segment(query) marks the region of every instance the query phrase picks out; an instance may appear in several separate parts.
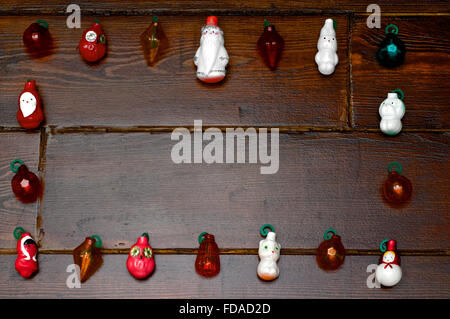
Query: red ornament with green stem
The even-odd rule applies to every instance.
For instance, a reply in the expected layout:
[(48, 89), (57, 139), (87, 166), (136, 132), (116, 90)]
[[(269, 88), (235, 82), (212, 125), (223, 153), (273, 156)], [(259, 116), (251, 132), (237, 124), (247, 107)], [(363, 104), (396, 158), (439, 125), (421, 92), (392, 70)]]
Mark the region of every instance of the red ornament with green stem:
[(38, 262), (37, 258), (38, 254), (38, 248), (36, 243), (30, 233), (26, 232), (22, 227), (17, 227), (14, 231), (14, 237), (18, 240), (17, 245), (17, 258), (15, 262), (15, 269), (22, 277), (26, 278), (30, 278), (34, 273), (38, 271)]
[(35, 58), (39, 58), (50, 54), (53, 47), (53, 43), (48, 24), (45, 20), (37, 20), (36, 22), (31, 24), (23, 33), (23, 41), (26, 51), (31, 57)]
[(105, 56), (106, 52), (106, 36), (98, 19), (95, 19), (91, 27), (85, 30), (82, 36), (82, 38), (79, 44), (79, 51), (83, 59), (88, 62), (96, 62), (100, 60)]
[(340, 237), (333, 228), (329, 228), (324, 234), (324, 240), (317, 249), (316, 258), (317, 263), (320, 268), (326, 271), (331, 271), (336, 270), (341, 267), (344, 262), (345, 258), (345, 249), (341, 241)]
[(199, 235), (198, 240), (200, 245), (195, 263), (195, 268), (196, 272), (200, 275), (208, 278), (216, 276), (220, 271), (220, 262), (219, 249), (215, 241), (214, 235), (204, 232)]
[[(33, 173), (29, 171), (26, 165), (24, 165), (22, 161), (17, 159), (12, 161), (10, 165), (12, 172), (16, 173), (11, 182), (12, 191), (15, 195), (17, 199), (24, 203), (34, 203), (41, 194), (41, 184), (39, 178)], [(16, 165), (19, 164), (19, 166)]]
[(275, 29), (275, 26), (271, 25), (265, 18), (264, 23), (264, 30), (257, 43), (258, 51), (265, 63), (272, 71), (275, 70), (281, 57), (284, 47), (284, 41), (282, 37), (278, 33)]

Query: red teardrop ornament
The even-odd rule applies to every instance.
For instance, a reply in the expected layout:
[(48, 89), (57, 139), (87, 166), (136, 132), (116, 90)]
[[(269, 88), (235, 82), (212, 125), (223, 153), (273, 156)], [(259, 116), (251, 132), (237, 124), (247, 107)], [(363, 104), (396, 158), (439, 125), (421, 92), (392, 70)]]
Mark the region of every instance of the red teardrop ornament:
[(23, 41), (26, 51), (31, 57), (35, 58), (39, 58), (50, 54), (53, 47), (53, 43), (51, 35), (48, 29), (48, 23), (44, 20), (39, 20), (35, 23), (33, 23), (23, 32)]
[(272, 71), (275, 70), (281, 57), (282, 52), (284, 48), (284, 41), (282, 37), (278, 33), (273, 25), (270, 25), (265, 19), (265, 25), (263, 33), (259, 39), (257, 45), (258, 51), (265, 63)]
[[(26, 165), (22, 164), (18, 169), (13, 168), (16, 173), (11, 182), (12, 191), (16, 195), (17, 199), (24, 203), (31, 203), (35, 202), (41, 193), (41, 185), (38, 177), (33, 173), (29, 171)], [(12, 168), (13, 167), (16, 162), (15, 160), (12, 164)]]
[(200, 239), (203, 235), (203, 240), (201, 241), (197, 256), (195, 263), (196, 272), (200, 275), (208, 278), (216, 276), (220, 271), (220, 260), (219, 249), (215, 241), (215, 236), (207, 233), (203, 233), (200, 235)]
[(42, 101), (36, 87), (36, 81), (28, 79), (25, 85), (24, 89), (20, 94), (18, 100), (18, 111), (16, 116), (18, 122), (22, 128), (29, 129), (34, 129), (39, 127), (44, 119), (44, 115), (42, 109)]
[(127, 268), (131, 275), (137, 279), (143, 279), (149, 276), (153, 272), (155, 267), (155, 263), (153, 255), (153, 251), (149, 243), (148, 233), (144, 233), (131, 248), (129, 254), (127, 261)]
[(324, 240), (319, 246), (317, 250), (316, 259), (318, 266), (322, 269), (326, 271), (331, 271), (336, 270), (341, 267), (344, 262), (345, 258), (345, 249), (342, 243), (339, 235), (333, 234), (330, 239)]
[(102, 27), (98, 20), (94, 20), (92, 26), (84, 31), (81, 39), (79, 45), (79, 51), (83, 59), (88, 62), (96, 62), (100, 60), (105, 56), (106, 52), (106, 36), (102, 29)]

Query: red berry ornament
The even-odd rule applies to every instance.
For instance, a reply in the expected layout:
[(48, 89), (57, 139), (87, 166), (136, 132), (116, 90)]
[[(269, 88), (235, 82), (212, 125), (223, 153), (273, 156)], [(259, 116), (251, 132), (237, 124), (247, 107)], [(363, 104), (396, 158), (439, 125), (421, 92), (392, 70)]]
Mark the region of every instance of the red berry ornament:
[[(28, 170), (27, 166), (23, 164), (22, 160), (15, 159), (11, 164), (11, 170), (16, 173), (11, 182), (12, 191), (15, 195), (17, 199), (24, 203), (31, 203), (35, 202), (41, 193), (41, 185), (38, 177), (33, 173)], [(16, 165), (17, 163), (21, 165), (18, 168)]]
[[(325, 240), (320, 244), (317, 250), (316, 259), (318, 266), (322, 269), (326, 271), (332, 271), (337, 269), (341, 267), (344, 262), (345, 258), (345, 249), (342, 243), (339, 235), (337, 235), (334, 229), (330, 228), (325, 232), (324, 237)], [(330, 235), (331, 232), (334, 235)]]
[(96, 62), (100, 60), (105, 56), (106, 52), (106, 37), (103, 31), (99, 21), (95, 19), (91, 27), (85, 30), (82, 36), (82, 38), (79, 44), (79, 51), (84, 60), (88, 62)]
[(27, 278), (31, 277), (38, 269), (38, 263), (37, 259), (38, 251), (37, 245), (32, 236), (28, 233), (21, 227), (17, 227), (14, 231), (14, 237), (18, 240), (17, 245), (17, 258), (15, 264), (15, 268), (22, 277)]
[(99, 269), (103, 262), (100, 250), (102, 243), (101, 239), (98, 235), (93, 235), (93, 236), (85, 238), (84, 242), (74, 249), (73, 252), (74, 263), (80, 267), (80, 282), (84, 282), (88, 279)]
[(44, 20), (39, 20), (29, 26), (24, 32), (23, 37), (23, 42), (26, 50), (32, 57), (37, 58), (45, 56), (51, 53), (52, 45), (52, 38), (50, 33), (48, 29), (48, 23)]
[(208, 278), (216, 276), (220, 271), (220, 262), (219, 249), (215, 241), (214, 235), (205, 232), (201, 233), (198, 239), (200, 245), (195, 263), (196, 272), (200, 275)]
[(388, 167), (388, 176), (384, 183), (383, 188), (383, 193), (384, 197), (389, 204), (394, 207), (401, 206), (409, 201), (411, 197), (412, 193), (412, 185), (410, 181), (405, 177), (401, 175), (402, 171), (402, 168), (399, 163), (395, 162), (391, 162)]
[(276, 69), (278, 63), (281, 57), (282, 52), (284, 48), (284, 41), (282, 37), (278, 33), (275, 29), (275, 26), (269, 24), (268, 20), (264, 20), (264, 29), (263, 33), (259, 39), (257, 45), (258, 51), (265, 63), (272, 71)]
[(127, 261), (127, 268), (131, 275), (137, 279), (143, 279), (147, 277), (154, 271), (155, 265), (152, 248), (149, 244), (149, 238), (147, 233), (143, 233), (138, 239), (136, 243), (131, 247)]
[(17, 114), (17, 118), (18, 122), (22, 128), (29, 129), (34, 129), (39, 127), (44, 118), (44, 115), (42, 109), (42, 103), (41, 98), (36, 88), (36, 81), (28, 79), (25, 85), (24, 89), (20, 94), (18, 100), (18, 104), (19, 108)]

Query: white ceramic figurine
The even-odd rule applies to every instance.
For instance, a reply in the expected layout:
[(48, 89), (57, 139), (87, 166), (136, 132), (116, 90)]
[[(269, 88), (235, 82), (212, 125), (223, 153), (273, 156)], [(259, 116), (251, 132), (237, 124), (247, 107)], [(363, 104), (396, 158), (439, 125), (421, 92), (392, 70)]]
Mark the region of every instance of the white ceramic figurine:
[(379, 108), (379, 115), (381, 116), (380, 127), (381, 131), (385, 134), (390, 135), (397, 135), (401, 131), (402, 127), (401, 119), (402, 119), (405, 113), (405, 106), (402, 100), (403, 98), (403, 93), (401, 93), (400, 99), (397, 93), (393, 92), (392, 93), (388, 93), (387, 97), (381, 104)]
[(400, 257), (397, 253), (396, 248), (396, 240), (389, 240), (387, 249), (385, 250), (383, 254), (379, 265), (377, 266), (375, 275), (378, 282), (384, 286), (389, 287), (396, 285), (400, 281), (402, 277), (402, 271), (400, 265)]
[(333, 19), (326, 19), (325, 23), (320, 32), (320, 36), (318, 40), (317, 47), (318, 51), (315, 57), (315, 62), (317, 63), (319, 72), (324, 75), (329, 75), (333, 73), (338, 62), (339, 61), (337, 53), (337, 43), (336, 34), (333, 23)]
[(261, 229), (261, 235), (267, 235), (266, 239), (260, 240), (258, 253), (259, 255), (260, 261), (257, 268), (257, 273), (259, 278), (263, 280), (270, 281), (276, 279), (279, 275), (279, 269), (277, 265), (277, 261), (279, 260), (280, 254), (281, 245), (276, 241), (276, 233), (272, 231), (268, 232), (264, 229), (269, 226), (273, 231), (273, 227), (270, 225), (264, 225)]

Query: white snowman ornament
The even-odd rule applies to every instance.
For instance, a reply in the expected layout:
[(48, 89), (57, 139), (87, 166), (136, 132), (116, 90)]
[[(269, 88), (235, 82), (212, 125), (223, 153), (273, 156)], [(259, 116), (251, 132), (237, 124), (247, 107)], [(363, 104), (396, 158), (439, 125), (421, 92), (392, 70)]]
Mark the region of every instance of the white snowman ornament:
[[(391, 287), (399, 283), (402, 277), (402, 270), (400, 266), (400, 257), (397, 253), (396, 248), (396, 241), (394, 240), (386, 240), (381, 243), (380, 248), (382, 252), (384, 251), (379, 264), (376, 269), (376, 280), (382, 285), (386, 287)], [(386, 241), (388, 241), (386, 250), (384, 245)]]
[(197, 78), (202, 81), (208, 83), (213, 83), (220, 82), (226, 76), (226, 67), (229, 61), (229, 57), (224, 45), (223, 31), (218, 26), (218, 19), (214, 16), (209, 16), (207, 19), (207, 24), (202, 27), (202, 35), (200, 41), (200, 45), (194, 57), (194, 63), (197, 67)]
[[(258, 252), (260, 261), (257, 267), (257, 274), (259, 278), (266, 281), (270, 281), (278, 278), (279, 274), (279, 269), (277, 263), (279, 259), (280, 255), (281, 246), (276, 240), (276, 234), (272, 226), (268, 224), (261, 226), (261, 235), (267, 237), (259, 242), (259, 248)], [(265, 228), (270, 228), (271, 230), (269, 233)]]
[(404, 95), (401, 90), (397, 89), (392, 92), (388, 93), (387, 97), (381, 104), (379, 108), (379, 114), (381, 118), (380, 125), (380, 129), (384, 134), (393, 136), (398, 134), (402, 128), (401, 118), (402, 119), (405, 113), (405, 106), (403, 102)]
[(324, 75), (329, 75), (334, 72), (335, 68), (339, 61), (337, 53), (337, 44), (336, 33), (334, 27), (334, 23), (333, 19), (326, 19), (324, 25), (321, 30), (317, 45), (318, 51), (315, 56), (315, 61), (318, 66), (319, 72)]

